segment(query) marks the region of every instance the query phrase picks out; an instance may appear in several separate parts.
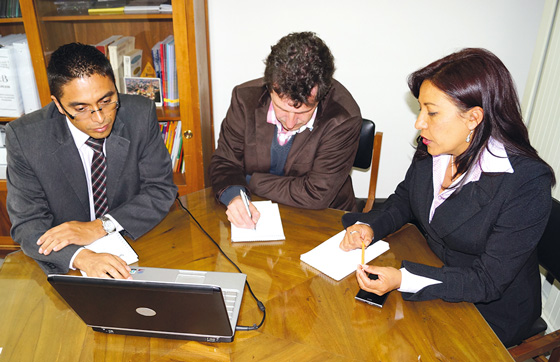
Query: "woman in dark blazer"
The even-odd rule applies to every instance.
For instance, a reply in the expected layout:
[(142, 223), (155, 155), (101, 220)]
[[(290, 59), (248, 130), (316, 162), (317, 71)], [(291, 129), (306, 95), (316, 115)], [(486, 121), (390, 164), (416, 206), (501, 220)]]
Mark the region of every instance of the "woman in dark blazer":
[[(529, 142), (527, 130), (522, 120), (518, 98), (510, 73), (495, 55), (484, 49), (465, 49), (434, 62), (410, 75), (409, 87), (419, 102), (420, 110), (415, 126), (420, 132), (416, 153), (404, 180), (379, 210), (373, 210), (366, 214), (352, 213), (344, 215), (343, 223), (347, 231), (340, 247), (347, 251), (379, 240), (415, 218), (423, 229), (429, 246), (445, 265), (441, 269), (404, 260), (401, 269), (360, 265), (356, 273), (360, 288), (380, 295), (397, 288), (406, 300), (420, 300), (441, 299), (452, 302), (466, 301), (474, 303), (506, 347), (517, 344), (541, 313), (540, 283), (536, 247), (546, 225), (551, 205), (551, 186), (555, 183), (553, 170), (540, 158)], [(367, 273), (378, 274), (378, 280), (369, 280)]]

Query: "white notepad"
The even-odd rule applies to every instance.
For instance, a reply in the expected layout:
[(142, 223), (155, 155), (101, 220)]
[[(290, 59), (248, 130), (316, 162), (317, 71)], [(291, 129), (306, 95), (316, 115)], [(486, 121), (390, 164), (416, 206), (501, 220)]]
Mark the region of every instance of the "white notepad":
[[(113, 232), (101, 238), (84, 247), (97, 253), (107, 253), (115, 255), (119, 257), (124, 260), (127, 264), (131, 264), (139, 261), (138, 256), (134, 250), (122, 236), (119, 232)], [(87, 276), (83, 271), (81, 271), (82, 275)]]
[[(345, 234), (345, 230), (343, 230), (310, 251), (301, 255), (299, 259), (330, 277), (338, 281), (352, 273), (357, 269), (357, 265), (361, 263), (361, 249), (357, 249), (346, 252), (342, 250), (339, 246)], [(366, 248), (365, 253), (364, 262), (367, 263), (383, 253), (389, 249), (389, 244), (382, 240), (380, 240)]]
[(255, 230), (236, 227), (235, 225), (231, 224), (231, 238), (232, 242), (268, 241), (281, 240), (285, 240), (278, 204), (267, 201), (255, 201), (253, 204), (261, 214)]

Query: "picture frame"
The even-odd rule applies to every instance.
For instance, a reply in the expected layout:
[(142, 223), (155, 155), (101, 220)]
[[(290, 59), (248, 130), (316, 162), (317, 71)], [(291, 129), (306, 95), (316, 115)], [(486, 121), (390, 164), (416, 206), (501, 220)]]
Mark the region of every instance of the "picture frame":
[(153, 100), (155, 102), (156, 106), (161, 107), (163, 103), (161, 80), (160, 78), (134, 77), (124, 77), (124, 94), (134, 94), (141, 95)]

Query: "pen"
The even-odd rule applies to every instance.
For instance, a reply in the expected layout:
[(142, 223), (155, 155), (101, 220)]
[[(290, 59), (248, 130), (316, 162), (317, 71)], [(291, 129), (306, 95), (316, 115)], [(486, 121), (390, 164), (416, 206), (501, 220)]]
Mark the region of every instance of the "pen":
[(361, 264), (364, 265), (365, 257), (365, 245), (363, 241), (362, 242), (362, 249), (361, 260)]
[[(249, 217), (250, 218), (252, 219), (252, 214), (249, 208), (249, 201), (247, 196), (244, 190), (242, 190), (244, 189), (240, 190), (240, 195), (242, 200), (244, 204)], [(254, 228), (255, 230), (256, 228), (256, 223)]]

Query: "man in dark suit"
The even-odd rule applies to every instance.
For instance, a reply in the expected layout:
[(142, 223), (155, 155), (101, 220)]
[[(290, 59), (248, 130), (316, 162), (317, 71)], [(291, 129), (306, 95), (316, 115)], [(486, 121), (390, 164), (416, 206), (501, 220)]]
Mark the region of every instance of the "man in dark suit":
[(313, 209), (333, 208), (351, 211), (356, 211), (355, 197), (349, 173), (356, 153), (362, 120), (358, 105), (344, 86), (332, 78), (334, 71), (334, 59), (327, 46), (313, 32), (291, 33), (284, 37), (274, 46), (266, 61), (265, 77), (238, 85), (233, 91), (231, 105), (222, 124), (217, 149), (212, 158), (209, 170), (210, 179), (217, 198), (227, 206), (228, 219), (236, 226), (250, 228), (254, 227), (259, 217), (258, 210), (249, 202), (250, 218), (240, 196), (241, 190), (290, 206)]
[[(41, 109), (8, 124), (6, 128), (6, 142), (8, 154), (7, 207), (12, 224), (11, 235), (27, 255), (35, 259), (46, 273), (65, 273), (71, 268), (83, 269), (89, 276), (121, 278), (128, 278), (130, 269), (123, 260), (110, 254), (96, 253), (82, 247), (113, 231), (123, 231), (135, 240), (154, 227), (168, 212), (176, 196), (177, 188), (173, 183), (170, 158), (159, 131), (154, 103), (142, 96), (118, 95), (114, 75), (107, 57), (93, 47), (76, 43), (62, 46), (52, 54), (47, 70), (53, 102)], [(96, 156), (104, 166), (92, 171), (91, 165), (96, 164)], [(89, 144), (99, 142), (97, 153)], [(100, 177), (92, 181), (91, 174)]]

